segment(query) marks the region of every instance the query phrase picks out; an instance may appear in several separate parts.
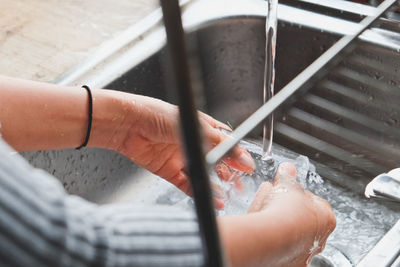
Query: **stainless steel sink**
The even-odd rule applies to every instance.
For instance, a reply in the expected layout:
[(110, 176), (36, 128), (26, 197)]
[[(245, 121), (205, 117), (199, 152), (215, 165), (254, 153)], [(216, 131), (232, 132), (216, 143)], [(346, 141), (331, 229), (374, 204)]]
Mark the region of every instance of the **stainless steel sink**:
[[(398, 136), (398, 105), (391, 104), (389, 110), (382, 104), (384, 100), (398, 99), (398, 86), (400, 79), (395, 74), (400, 66), (393, 58), (400, 58), (399, 53), (395, 49), (400, 43), (369, 37), (383, 34), (377, 29), (372, 29), (362, 35), (354, 52), (332, 72), (328, 78), (319, 83), (287, 109), (281, 112), (277, 122), (275, 142), (296, 152), (307, 156), (317, 165), (317, 170), (325, 179), (324, 188), (315, 188), (316, 193), (328, 199), (334, 208), (338, 222), (337, 229), (329, 240), (327, 253), (314, 260), (311, 266), (351, 266), (357, 264), (400, 217), (400, 207), (393, 204), (370, 202), (364, 199), (361, 193), (368, 182), (379, 172), (394, 168), (399, 161), (400, 146)], [(201, 109), (234, 127), (244, 120), (262, 104), (262, 87), (265, 43), (264, 30), (265, 12), (262, 1), (204, 1), (183, 1), (184, 22), (189, 33), (189, 40), (196, 45), (204, 88), (204, 98), (199, 101)], [(81, 151), (71, 150), (23, 153), (31, 163), (47, 170), (60, 179), (69, 193), (78, 195), (99, 204), (124, 201), (152, 204), (159, 203), (180, 205), (187, 200), (183, 194), (168, 194), (177, 190), (171, 185), (137, 166), (124, 157), (114, 152), (100, 149), (85, 149)], [(175, 98), (166, 96), (164, 72), (161, 67), (164, 60), (165, 35), (160, 23), (159, 9), (143, 21), (103, 47), (86, 61), (55, 81), (61, 84), (78, 84), (88, 83), (93, 87), (102, 87), (155, 97), (173, 102)], [(276, 72), (276, 89), (280, 89), (325, 51), (344, 34), (349, 33), (357, 27), (357, 23), (280, 4), (279, 15)], [(378, 90), (377, 85), (383, 78), (387, 89)], [(260, 136), (260, 129), (255, 129), (252, 133), (253, 138)], [(394, 120), (388, 122), (387, 115)]]

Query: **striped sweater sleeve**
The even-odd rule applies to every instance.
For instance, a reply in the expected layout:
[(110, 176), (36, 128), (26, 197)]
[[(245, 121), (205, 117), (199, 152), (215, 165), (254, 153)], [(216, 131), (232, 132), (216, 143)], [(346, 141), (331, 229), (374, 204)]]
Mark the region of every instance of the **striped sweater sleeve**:
[(68, 195), (56, 179), (43, 171), (33, 168), (21, 157), (0, 140), (0, 266), (199, 266), (203, 264), (202, 248), (197, 222), (194, 213), (180, 210), (169, 207), (141, 207), (130, 205), (109, 205), (99, 206), (88, 202), (78, 197)]

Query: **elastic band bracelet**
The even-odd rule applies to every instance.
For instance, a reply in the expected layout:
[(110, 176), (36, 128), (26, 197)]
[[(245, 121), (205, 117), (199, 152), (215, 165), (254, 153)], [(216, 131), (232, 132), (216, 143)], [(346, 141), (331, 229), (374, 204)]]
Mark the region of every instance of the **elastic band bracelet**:
[(90, 136), (92, 124), (92, 118), (93, 106), (93, 102), (91, 90), (88, 85), (83, 85), (82, 88), (85, 88), (88, 93), (89, 98), (88, 101), (89, 106), (88, 115), (88, 122), (87, 133), (84, 141), (82, 145), (76, 148), (78, 150), (86, 146), (88, 143)]

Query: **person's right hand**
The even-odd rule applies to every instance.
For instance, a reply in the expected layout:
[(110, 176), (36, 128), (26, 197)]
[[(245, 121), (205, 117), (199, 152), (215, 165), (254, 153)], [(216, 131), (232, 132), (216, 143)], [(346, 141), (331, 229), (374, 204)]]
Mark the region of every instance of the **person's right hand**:
[[(138, 165), (165, 179), (180, 189), (187, 194), (191, 196), (191, 187), (186, 169), (186, 164), (181, 141), (179, 121), (179, 112), (178, 107), (169, 103), (157, 99), (139, 95), (135, 95), (112, 91), (102, 90), (103, 94), (108, 94), (117, 100), (120, 115), (116, 112), (112, 112), (116, 118), (116, 127), (107, 127), (113, 129), (108, 141), (105, 142), (107, 148), (120, 152), (129, 158)], [(228, 126), (224, 124), (204, 113), (198, 111), (198, 117), (204, 139), (205, 149), (207, 151), (212, 149), (226, 138), (230, 138), (220, 129), (231, 130)], [(255, 167), (254, 161), (250, 154), (244, 149), (236, 146), (231, 154), (223, 158), (225, 163), (243, 172), (252, 173)], [(223, 203), (221, 199), (216, 199), (216, 208), (223, 208)], [(225, 175), (223, 178), (221, 172), (216, 172), (224, 179), (228, 179)]]
[(297, 171), (292, 163), (283, 163), (279, 167), (274, 184), (264, 183), (260, 188), (249, 210), (249, 214), (242, 216), (232, 216), (220, 218), (221, 234), (230, 259), (233, 266), (307, 266), (312, 257), (322, 251), (328, 237), (337, 224), (331, 207), (327, 201), (320, 198), (305, 190), (297, 183), (296, 178)]

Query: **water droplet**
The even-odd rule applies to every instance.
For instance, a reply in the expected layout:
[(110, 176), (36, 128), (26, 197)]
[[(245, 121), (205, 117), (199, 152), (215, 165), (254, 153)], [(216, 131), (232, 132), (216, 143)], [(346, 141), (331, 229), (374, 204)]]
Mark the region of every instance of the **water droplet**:
[(375, 73), (374, 78), (377, 80), (381, 80), (385, 77), (384, 76), (378, 73)]

